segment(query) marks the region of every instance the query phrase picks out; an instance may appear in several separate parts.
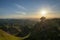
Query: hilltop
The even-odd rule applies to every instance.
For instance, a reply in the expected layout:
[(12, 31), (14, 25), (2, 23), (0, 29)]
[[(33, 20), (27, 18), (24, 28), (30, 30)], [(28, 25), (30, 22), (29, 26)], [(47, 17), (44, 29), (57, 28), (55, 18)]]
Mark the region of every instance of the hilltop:
[(21, 38), (13, 36), (7, 33), (2, 30), (0, 30), (0, 40), (23, 40)]

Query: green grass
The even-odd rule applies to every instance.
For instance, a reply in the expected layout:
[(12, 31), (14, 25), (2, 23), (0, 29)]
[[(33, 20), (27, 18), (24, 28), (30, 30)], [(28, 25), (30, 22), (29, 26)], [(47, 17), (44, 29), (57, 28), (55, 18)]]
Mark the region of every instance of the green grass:
[(22, 40), (22, 38), (13, 36), (1, 30), (0, 31), (0, 40)]

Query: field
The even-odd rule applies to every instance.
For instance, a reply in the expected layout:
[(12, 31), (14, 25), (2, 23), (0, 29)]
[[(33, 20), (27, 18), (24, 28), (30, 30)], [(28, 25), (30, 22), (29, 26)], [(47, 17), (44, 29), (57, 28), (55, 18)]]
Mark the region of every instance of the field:
[(35, 20), (25, 19), (0, 19), (0, 40), (60, 40), (60, 18), (54, 18), (52, 19), (46, 19), (44, 22), (40, 21), (33, 19)]

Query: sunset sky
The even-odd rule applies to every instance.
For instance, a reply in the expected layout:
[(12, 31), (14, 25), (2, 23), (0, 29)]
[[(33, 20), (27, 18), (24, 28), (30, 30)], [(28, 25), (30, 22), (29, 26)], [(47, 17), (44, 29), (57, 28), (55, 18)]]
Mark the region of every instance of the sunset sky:
[(60, 19), (60, 0), (0, 0), (0, 18), (40, 18), (41, 16), (41, 11), (44, 10), (46, 11), (46, 15), (44, 15), (48, 18), (58, 18), (59, 17)]

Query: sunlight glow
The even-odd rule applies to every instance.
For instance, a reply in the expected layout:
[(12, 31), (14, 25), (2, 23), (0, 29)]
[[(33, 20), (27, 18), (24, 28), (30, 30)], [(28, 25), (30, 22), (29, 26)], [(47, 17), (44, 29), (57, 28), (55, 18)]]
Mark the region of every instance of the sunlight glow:
[(41, 12), (41, 16), (46, 16), (47, 12), (46, 10), (42, 10)]

